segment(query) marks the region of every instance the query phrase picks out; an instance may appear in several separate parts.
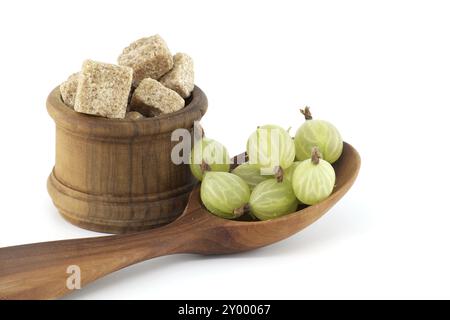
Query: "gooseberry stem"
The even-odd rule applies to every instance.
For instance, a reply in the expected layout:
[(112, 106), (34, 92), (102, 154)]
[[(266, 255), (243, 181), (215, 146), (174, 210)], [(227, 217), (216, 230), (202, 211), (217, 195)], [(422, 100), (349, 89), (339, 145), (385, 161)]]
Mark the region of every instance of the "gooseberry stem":
[(306, 120), (310, 120), (314, 119), (312, 117), (311, 111), (310, 113), (310, 108), (307, 106), (306, 105), (304, 109), (300, 109), (300, 112), (304, 115), (305, 119)]
[(314, 165), (318, 165), (322, 156), (320, 152), (318, 147), (313, 147), (312, 149), (312, 153), (311, 160)]
[(207, 161), (202, 160), (202, 162), (200, 166), (200, 168), (202, 172), (202, 174), (207, 173), (205, 172), (211, 171), (211, 168), (208, 163), (205, 162)]
[(234, 209), (233, 214), (234, 212), (235, 217), (233, 218), (238, 218), (245, 214), (250, 212), (250, 208), (249, 204), (245, 204), (245, 205), (239, 208)]
[(274, 169), (274, 177), (276, 178), (277, 182), (283, 182), (284, 174), (284, 172), (281, 166), (276, 166)]

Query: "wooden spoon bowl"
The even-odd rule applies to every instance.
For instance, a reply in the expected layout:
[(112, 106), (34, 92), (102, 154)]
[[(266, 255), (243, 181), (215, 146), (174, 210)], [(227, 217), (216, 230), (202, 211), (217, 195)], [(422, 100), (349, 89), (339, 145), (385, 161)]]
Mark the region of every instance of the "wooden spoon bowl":
[(327, 212), (350, 188), (357, 177), (361, 162), (358, 152), (350, 145), (345, 142), (343, 155), (334, 165), (336, 173), (336, 187), (332, 195), (321, 203), (304, 208), (294, 213), (270, 221), (237, 221), (221, 219), (209, 213), (201, 204), (198, 185), (192, 192), (187, 206), (182, 215), (177, 220), (166, 226), (138, 233), (40, 243), (10, 247), (0, 249), (0, 299), (47, 299), (60, 297), (72, 291), (67, 287), (68, 270), (75, 265), (81, 272), (81, 285), (84, 286), (110, 273), (139, 262), (155, 257), (179, 253), (218, 254), (226, 254), (246, 251), (269, 245), (284, 239), (300, 231), (314, 222)]

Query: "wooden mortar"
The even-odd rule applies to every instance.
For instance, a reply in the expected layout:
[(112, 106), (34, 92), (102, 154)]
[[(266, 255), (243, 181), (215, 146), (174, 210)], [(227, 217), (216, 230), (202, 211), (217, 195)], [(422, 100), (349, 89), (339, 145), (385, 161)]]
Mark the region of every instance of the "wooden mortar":
[(159, 226), (171, 222), (181, 214), (186, 206), (189, 194), (196, 183), (187, 164), (175, 165), (171, 160), (172, 147), (179, 142), (171, 142), (171, 133), (178, 128), (185, 128), (190, 130), (192, 136), (194, 121), (200, 120), (207, 110), (207, 97), (197, 86), (181, 111), (156, 117), (136, 120), (108, 119), (78, 113), (63, 103), (58, 86), (50, 94), (47, 100), (47, 110), (56, 123), (56, 163), (47, 183), (48, 191), (55, 205), (63, 217), (77, 226), (95, 231), (111, 233), (122, 233), (142, 230)]

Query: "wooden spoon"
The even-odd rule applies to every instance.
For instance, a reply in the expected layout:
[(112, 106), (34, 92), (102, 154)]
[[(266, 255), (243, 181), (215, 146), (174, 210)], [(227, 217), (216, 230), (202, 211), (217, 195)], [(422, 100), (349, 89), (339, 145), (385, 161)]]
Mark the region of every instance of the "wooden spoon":
[(199, 195), (199, 187), (194, 189), (184, 212), (177, 220), (166, 226), (138, 233), (48, 242), (10, 247), (0, 249), (0, 299), (48, 299), (60, 297), (72, 291), (67, 287), (67, 280), (71, 275), (67, 273), (71, 266), (79, 267), (82, 287), (110, 273), (142, 261), (161, 256), (179, 253), (214, 254), (235, 253), (254, 249), (274, 243), (293, 235), (311, 224), (323, 215), (349, 190), (356, 178), (360, 167), (360, 158), (356, 150), (349, 144), (345, 144), (343, 155), (335, 165), (337, 183), (334, 193), (324, 201), (318, 204), (274, 220), (254, 222), (225, 220), (208, 213), (201, 203)]

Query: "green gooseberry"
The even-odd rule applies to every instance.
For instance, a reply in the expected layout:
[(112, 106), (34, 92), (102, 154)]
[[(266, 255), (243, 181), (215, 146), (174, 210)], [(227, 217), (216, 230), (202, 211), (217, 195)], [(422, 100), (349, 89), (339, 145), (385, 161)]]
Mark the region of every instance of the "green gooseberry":
[(249, 204), (250, 211), (254, 216), (260, 220), (268, 220), (276, 218), (296, 211), (298, 205), (298, 201), (293, 191), (292, 186), (288, 181), (278, 182), (277, 179), (269, 179), (258, 184), (251, 193)]
[(326, 161), (320, 158), (320, 153), (317, 147), (314, 147), (312, 153), (311, 159), (305, 160), (300, 163), (295, 170), (292, 179), (292, 186), (297, 199), (301, 202), (308, 205), (313, 205), (318, 203), (330, 196), (334, 188), (336, 179), (334, 168)]
[(310, 158), (312, 148), (317, 146), (322, 154), (324, 160), (332, 164), (333, 163), (338, 160), (342, 153), (343, 149), (343, 140), (338, 130), (329, 122), (322, 120), (313, 120), (309, 107), (305, 107), (305, 109), (301, 111), (305, 118), (305, 123), (301, 125), (297, 131), (294, 139), (296, 152), (296, 159), (302, 161)]
[(295, 161), (289, 168), (284, 171), (283, 176), (283, 181), (289, 181), (289, 183), (292, 183), (292, 180), (293, 174), (298, 165), (302, 162), (300, 161)]
[(278, 176), (282, 175), (282, 170), (289, 168), (294, 161), (295, 157), (295, 145), (292, 138), (286, 130), (279, 126), (275, 125), (265, 125), (257, 128), (257, 130), (251, 134), (247, 142), (246, 150), (251, 164), (258, 164), (262, 170), (262, 174), (274, 174)]
[(238, 166), (234, 169), (232, 171), (233, 174), (235, 174), (240, 177), (247, 183), (251, 190), (256, 187), (259, 183), (268, 179), (273, 178), (273, 176), (269, 175), (262, 175), (260, 166), (256, 164), (251, 164), (247, 162)]
[(201, 200), (208, 211), (217, 216), (228, 219), (234, 219), (239, 217), (247, 211), (248, 204), (250, 197), (250, 190), (245, 181), (238, 176), (234, 174), (226, 172), (216, 172), (210, 171), (205, 173), (201, 186), (200, 192)]
[(190, 157), (190, 168), (193, 175), (200, 181), (202, 180), (206, 171), (227, 172), (230, 170), (230, 158), (227, 149), (223, 145), (216, 141), (212, 139), (207, 138), (203, 138), (199, 141), (197, 141), (192, 149)]

